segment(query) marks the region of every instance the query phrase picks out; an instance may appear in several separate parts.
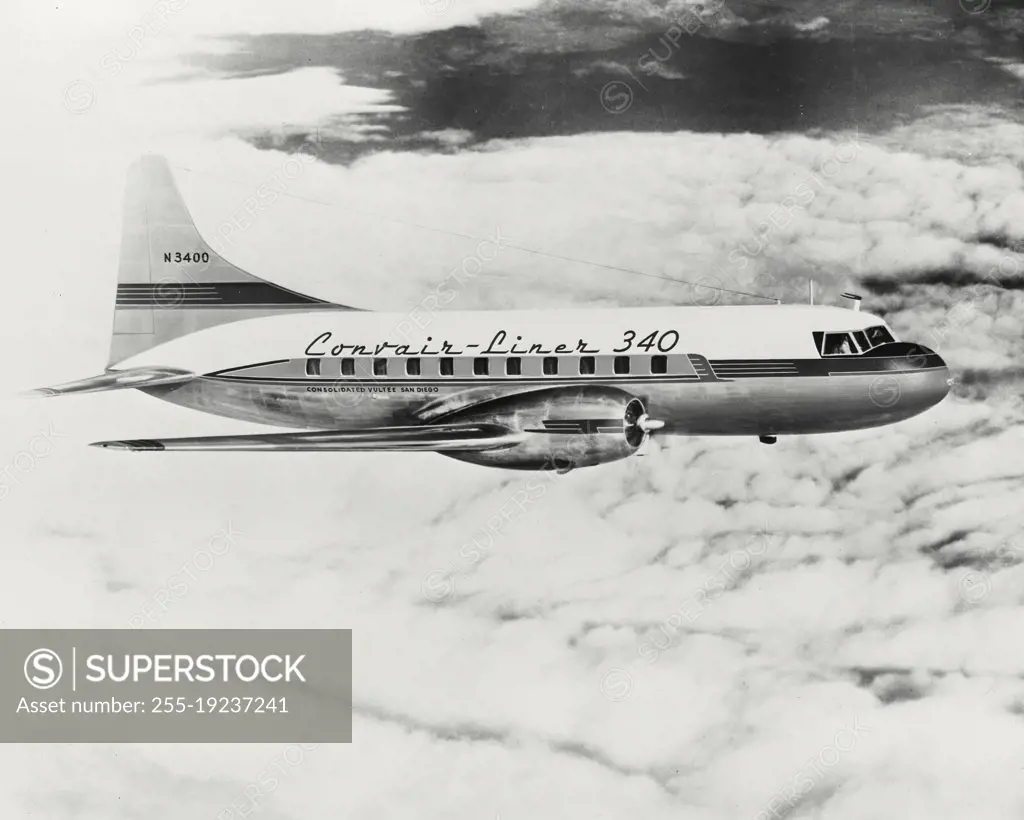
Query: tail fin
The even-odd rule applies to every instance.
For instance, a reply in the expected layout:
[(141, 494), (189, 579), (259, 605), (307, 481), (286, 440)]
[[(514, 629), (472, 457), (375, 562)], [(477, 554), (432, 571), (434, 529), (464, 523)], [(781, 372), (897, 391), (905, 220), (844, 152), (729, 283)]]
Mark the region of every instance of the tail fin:
[(194, 224), (163, 156), (147, 155), (138, 160), (128, 171), (114, 323), (108, 367), (162, 343), (209, 327), (290, 310), (353, 309), (300, 294), (255, 277), (226, 261), (205, 242)]

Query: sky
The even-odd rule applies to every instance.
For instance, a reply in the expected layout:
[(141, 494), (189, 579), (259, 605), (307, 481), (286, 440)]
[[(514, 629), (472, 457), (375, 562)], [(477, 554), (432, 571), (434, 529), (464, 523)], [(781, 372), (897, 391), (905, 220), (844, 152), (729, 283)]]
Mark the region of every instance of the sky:
[[(188, 817), (550, 817), (1019, 818), (1024, 810), (1024, 667), (1015, 648), (1024, 625), (1024, 520), (1020, 510), (1024, 161), (1019, 3), (743, 3), (414, 0), (280, 5), (262, 0), (170, 0), (162, 22), (147, 1), (44, 5), (20, 0), (3, 8), (5, 280), (17, 296), (1, 301), (0, 352), (9, 394), (0, 404), (0, 520), (6, 548), (0, 588), (0, 626), (127, 628), (170, 578), (190, 567), (198, 580), (147, 628), (341, 627), (354, 629), (354, 743), (308, 749), (294, 765), (277, 745), (42, 745), (3, 749), (0, 809), (9, 818), (133, 818), (175, 812)], [(710, 285), (805, 301), (808, 279), (826, 304), (852, 289), (901, 336), (938, 350), (957, 379), (950, 398), (922, 416), (881, 430), (758, 442), (704, 438), (660, 442), (647, 457), (538, 479), (422, 454), (199, 454), (163, 460), (86, 448), (88, 441), (259, 430), (126, 392), (44, 401), (18, 399), (18, 391), (99, 373), (109, 345), (125, 168), (143, 152), (165, 153), (200, 229), (233, 263), (294, 290), (357, 307), (409, 311), (492, 236), (510, 239), (449, 308), (731, 303)], [(246, 230), (231, 230), (230, 217), (261, 183), (283, 194)], [(242, 795), (276, 764), (287, 772), (252, 805)], [(232, 547), (205, 571), (196, 562), (226, 532)], [(621, 273), (609, 265), (687, 281)]]

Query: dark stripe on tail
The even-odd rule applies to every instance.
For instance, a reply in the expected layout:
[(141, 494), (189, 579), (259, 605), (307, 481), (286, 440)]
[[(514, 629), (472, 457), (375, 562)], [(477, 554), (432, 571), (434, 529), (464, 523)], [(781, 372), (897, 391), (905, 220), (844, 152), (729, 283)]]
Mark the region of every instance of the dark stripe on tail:
[(285, 307), (295, 305), (310, 306), (339, 307), (326, 301), (291, 291), (268, 282), (216, 282), (212, 283), (180, 282), (167, 280), (163, 282), (124, 284), (118, 285), (116, 301), (117, 307), (160, 307), (167, 308), (216, 306), (220, 307), (261, 306)]

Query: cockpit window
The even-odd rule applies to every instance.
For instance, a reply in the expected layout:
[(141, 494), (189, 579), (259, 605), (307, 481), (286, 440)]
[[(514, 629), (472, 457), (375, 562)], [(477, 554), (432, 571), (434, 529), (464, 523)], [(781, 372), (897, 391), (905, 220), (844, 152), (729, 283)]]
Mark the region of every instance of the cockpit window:
[(854, 347), (849, 333), (825, 333), (822, 351), (823, 356), (856, 355), (856, 350)]
[(865, 332), (871, 348), (884, 344), (891, 343), (895, 341), (890, 332), (883, 326), (875, 326), (866, 329)]
[(816, 346), (822, 356), (861, 355), (867, 355), (873, 350), (883, 345), (895, 342), (893, 335), (885, 326), (875, 326), (862, 330), (855, 330), (839, 332), (827, 332), (817, 331), (812, 334)]

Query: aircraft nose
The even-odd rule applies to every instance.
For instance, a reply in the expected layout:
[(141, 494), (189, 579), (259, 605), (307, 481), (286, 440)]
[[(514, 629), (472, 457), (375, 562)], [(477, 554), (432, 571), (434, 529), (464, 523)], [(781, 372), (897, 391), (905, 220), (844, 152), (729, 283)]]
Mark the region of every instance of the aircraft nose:
[(937, 373), (936, 378), (939, 384), (935, 385), (935, 396), (934, 403), (936, 404), (946, 397), (949, 393), (954, 383), (948, 367), (943, 359), (936, 354), (934, 354), (937, 361)]
[(916, 413), (937, 404), (944, 399), (951, 389), (953, 382), (947, 364), (938, 353), (922, 345), (915, 345), (906, 355), (899, 368), (909, 377), (903, 389), (907, 399), (917, 408)]

